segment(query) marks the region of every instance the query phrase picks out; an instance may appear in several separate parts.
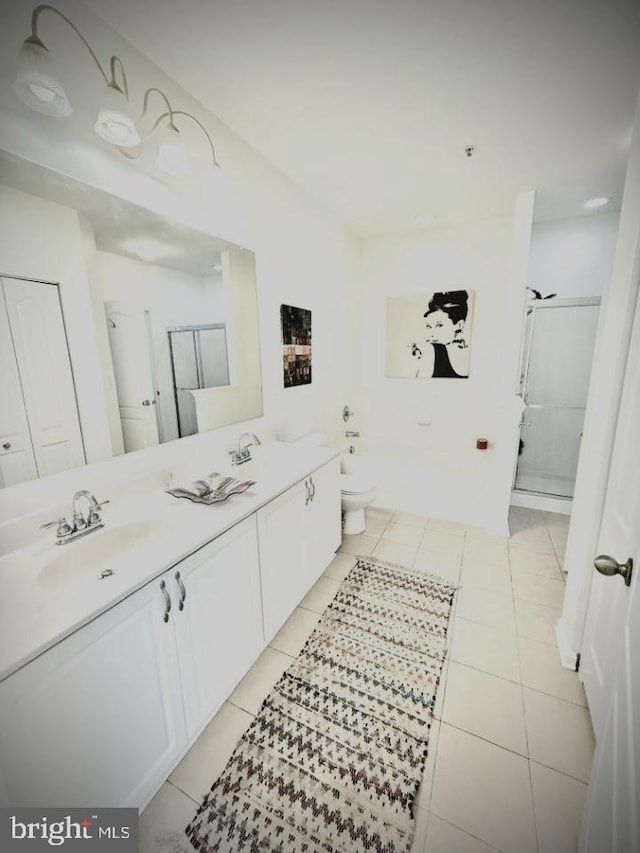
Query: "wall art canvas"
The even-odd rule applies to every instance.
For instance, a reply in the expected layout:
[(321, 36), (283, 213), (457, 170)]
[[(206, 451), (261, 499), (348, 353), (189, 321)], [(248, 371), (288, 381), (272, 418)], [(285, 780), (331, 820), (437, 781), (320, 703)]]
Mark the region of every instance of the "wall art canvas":
[(312, 379), (311, 358), (311, 310), (281, 304), (281, 320), (283, 351), (284, 388), (311, 383)]
[(387, 298), (386, 354), (386, 376), (390, 378), (468, 378), (470, 363), (470, 338), (472, 325), (474, 292), (466, 290), (456, 290)]

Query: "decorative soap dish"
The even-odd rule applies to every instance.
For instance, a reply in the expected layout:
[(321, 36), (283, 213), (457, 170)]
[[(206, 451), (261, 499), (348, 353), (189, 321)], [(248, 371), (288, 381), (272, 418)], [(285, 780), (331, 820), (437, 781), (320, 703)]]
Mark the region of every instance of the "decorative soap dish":
[(232, 477), (224, 476), (215, 471), (204, 478), (170, 487), (165, 491), (176, 497), (185, 498), (198, 503), (211, 504), (223, 502), (233, 495), (242, 493), (254, 485), (255, 481), (248, 480), (242, 482)]

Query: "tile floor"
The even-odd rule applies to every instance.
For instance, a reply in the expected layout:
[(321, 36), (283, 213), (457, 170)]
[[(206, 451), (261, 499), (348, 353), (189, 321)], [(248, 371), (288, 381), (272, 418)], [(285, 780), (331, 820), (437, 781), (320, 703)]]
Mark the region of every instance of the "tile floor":
[(354, 562), (354, 554), (368, 554), (440, 575), (460, 585), (451, 619), (449, 652), (438, 693), (425, 773), (415, 808), (416, 834), (411, 853), (574, 853), (594, 744), (584, 693), (577, 675), (559, 666), (553, 628), (561, 609), (564, 581), (560, 566), (567, 538), (568, 517), (512, 507), (510, 540), (491, 536), (476, 528), (373, 507), (367, 511), (367, 533), (344, 537), (341, 550), (140, 817), (141, 853), (185, 853), (192, 850), (182, 832), (273, 684), (297, 654)]

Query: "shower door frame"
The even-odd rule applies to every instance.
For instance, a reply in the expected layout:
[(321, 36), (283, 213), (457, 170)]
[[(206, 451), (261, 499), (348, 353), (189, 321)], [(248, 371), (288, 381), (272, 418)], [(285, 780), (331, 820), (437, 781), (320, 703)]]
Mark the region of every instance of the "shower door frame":
[[(525, 319), (523, 349), (523, 359), (524, 368), (521, 372), (519, 392), (524, 405), (518, 437), (522, 439), (522, 427), (527, 425), (525, 421), (526, 409), (581, 409), (586, 410), (586, 400), (584, 406), (576, 406), (553, 404), (542, 404), (530, 403), (527, 398), (527, 387), (532, 353), (536, 313), (540, 310), (550, 310), (554, 308), (601, 307), (601, 296), (593, 297), (558, 298), (537, 300), (532, 300), (526, 304), (527, 315), (532, 308), (532, 317), (528, 332), (526, 325), (526, 314)], [(551, 501), (572, 502), (572, 497), (558, 495), (516, 487), (519, 458), (516, 458), (516, 464), (514, 468), (512, 484), (512, 491), (519, 495), (540, 497)]]

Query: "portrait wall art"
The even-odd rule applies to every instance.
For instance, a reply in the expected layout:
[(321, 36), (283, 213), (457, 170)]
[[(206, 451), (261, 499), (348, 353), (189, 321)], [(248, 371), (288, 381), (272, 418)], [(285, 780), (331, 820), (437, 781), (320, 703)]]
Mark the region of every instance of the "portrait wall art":
[(283, 375), (285, 388), (311, 383), (312, 379), (311, 351), (311, 310), (300, 308), (283, 304), (280, 308), (283, 351)]
[(470, 337), (472, 325), (474, 292), (466, 290), (456, 290), (387, 298), (386, 355), (386, 376), (390, 378), (468, 378), (470, 363)]

